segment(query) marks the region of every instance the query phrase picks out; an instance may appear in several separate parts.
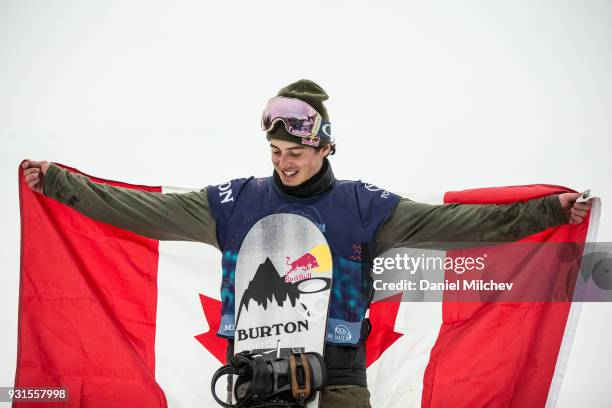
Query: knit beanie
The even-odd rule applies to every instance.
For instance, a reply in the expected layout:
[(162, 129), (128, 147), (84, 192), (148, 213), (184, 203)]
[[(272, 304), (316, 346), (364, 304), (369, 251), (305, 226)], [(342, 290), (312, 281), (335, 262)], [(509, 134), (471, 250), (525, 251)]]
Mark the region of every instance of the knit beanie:
[[(277, 96), (296, 98), (302, 100), (310, 105), (321, 115), (323, 123), (329, 123), (329, 116), (323, 102), (329, 98), (328, 94), (317, 84), (311, 80), (301, 79), (284, 87), (278, 91)], [(282, 122), (278, 122), (272, 130), (265, 133), (268, 141), (272, 139), (278, 139), (300, 144), (302, 138), (297, 137), (288, 133)], [(331, 139), (327, 138), (321, 138), (319, 146), (322, 146), (331, 143)]]

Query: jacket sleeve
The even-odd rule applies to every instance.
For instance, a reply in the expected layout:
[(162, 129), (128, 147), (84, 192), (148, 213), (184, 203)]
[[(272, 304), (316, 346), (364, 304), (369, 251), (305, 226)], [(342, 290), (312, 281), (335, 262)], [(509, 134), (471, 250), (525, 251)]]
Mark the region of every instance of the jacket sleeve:
[(402, 198), (389, 218), (379, 231), (377, 237), (377, 252), (380, 253), (394, 247), (419, 247), (444, 248), (447, 243), (508, 242), (517, 240), (555, 226), (567, 223), (568, 219), (557, 195), (550, 195), (538, 199), (502, 205), (490, 204), (455, 204), (433, 205), (414, 202), (406, 198)]
[(173, 240), (198, 241), (218, 247), (216, 236), (216, 225), (208, 203), (206, 189), (182, 194), (173, 193), (167, 194), (123, 188), (94, 182), (85, 176), (73, 173), (52, 163), (44, 176), (44, 194), (64, 204), (93, 219), (158, 240)]

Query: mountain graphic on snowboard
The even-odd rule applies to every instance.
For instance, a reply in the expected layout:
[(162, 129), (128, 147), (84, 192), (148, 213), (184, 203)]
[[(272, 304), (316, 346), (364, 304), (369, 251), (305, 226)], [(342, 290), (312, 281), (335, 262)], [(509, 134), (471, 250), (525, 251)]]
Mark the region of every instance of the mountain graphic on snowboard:
[(284, 277), (280, 275), (268, 257), (259, 266), (253, 278), (249, 283), (247, 288), (243, 294), (238, 313), (237, 319), (238, 321), (243, 307), (248, 310), (249, 300), (253, 300), (266, 311), (268, 308), (268, 303), (275, 301), (278, 306), (282, 307), (288, 298), (292, 306), (296, 307), (296, 300), (300, 298), (300, 293), (296, 285), (290, 283), (286, 283)]

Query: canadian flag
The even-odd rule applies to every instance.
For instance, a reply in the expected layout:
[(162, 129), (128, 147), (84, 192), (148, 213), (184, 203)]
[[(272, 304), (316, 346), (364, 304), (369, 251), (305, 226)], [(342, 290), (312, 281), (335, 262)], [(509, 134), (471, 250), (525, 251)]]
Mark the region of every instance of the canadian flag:
[[(224, 360), (226, 341), (216, 336), (220, 314), (220, 253), (214, 248), (199, 243), (157, 241), (87, 218), (74, 210), (27, 188), (20, 170), (21, 246), (18, 341), (15, 387), (64, 387), (68, 392), (68, 402), (45, 402), (43, 406), (142, 407), (216, 407), (209, 388), (212, 375)], [(469, 407), (490, 406), (505, 407), (554, 405), (579, 313), (579, 302), (401, 302), (401, 295), (371, 304), (369, 315), (373, 329), (366, 343), (369, 387), (373, 407)], [(510, 203), (569, 190), (557, 186), (533, 185), (527, 186), (478, 189), (429, 196), (406, 195), (414, 200), (432, 203)], [(600, 205), (595, 201), (589, 220), (579, 225), (563, 225), (527, 238), (527, 242), (584, 242), (594, 240)], [(174, 188), (140, 186), (90, 177), (97, 182), (162, 193), (188, 191)], [(14, 406), (28, 406), (28, 402), (14, 402)]]

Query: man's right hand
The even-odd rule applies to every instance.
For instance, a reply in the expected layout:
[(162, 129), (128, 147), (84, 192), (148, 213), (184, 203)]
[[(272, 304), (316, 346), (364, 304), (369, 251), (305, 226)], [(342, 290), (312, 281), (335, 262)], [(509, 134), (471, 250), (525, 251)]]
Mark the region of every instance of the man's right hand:
[(22, 165), (25, 181), (31, 190), (42, 194), (43, 192), (44, 177), (49, 167), (50, 163), (47, 161), (34, 161), (27, 159), (22, 163)]

